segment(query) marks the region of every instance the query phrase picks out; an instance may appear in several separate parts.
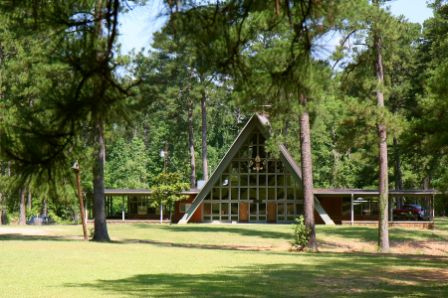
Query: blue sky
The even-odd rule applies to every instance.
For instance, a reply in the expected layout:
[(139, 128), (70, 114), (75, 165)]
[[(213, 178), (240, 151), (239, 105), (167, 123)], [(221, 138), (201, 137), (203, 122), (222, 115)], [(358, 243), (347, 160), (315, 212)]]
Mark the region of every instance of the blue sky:
[[(162, 0), (150, 0), (146, 6), (138, 6), (134, 8), (129, 12), (123, 15), (121, 21), (119, 42), (122, 44), (122, 53), (127, 53), (134, 49), (138, 51), (142, 48), (149, 48), (152, 40), (153, 33), (160, 29), (166, 19), (165, 17), (160, 16), (162, 9)], [(424, 20), (432, 16), (432, 11), (426, 5), (426, 0), (394, 0), (389, 3), (391, 11), (394, 15), (404, 15), (409, 21), (414, 22), (423, 23)]]

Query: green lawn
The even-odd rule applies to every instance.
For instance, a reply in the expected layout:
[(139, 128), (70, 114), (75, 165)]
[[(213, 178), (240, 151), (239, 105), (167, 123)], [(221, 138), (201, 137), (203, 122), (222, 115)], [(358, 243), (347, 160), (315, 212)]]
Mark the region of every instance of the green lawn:
[[(80, 226), (14, 227), (0, 227), (0, 297), (67, 297), (184, 296), (218, 296), (281, 297), (293, 296), (334, 297), (355, 296), (359, 297), (398, 296), (439, 297), (448, 296), (448, 257), (446, 253), (436, 256), (423, 255), (417, 250), (398, 254), (380, 255), (363, 248), (354, 252), (332, 251), (331, 247), (351, 243), (374, 245), (376, 238), (376, 228), (339, 226), (333, 227), (319, 226), (317, 230), (322, 249), (318, 254), (288, 252), (291, 229), (289, 225), (186, 225), (110, 224), (109, 228), (111, 236), (117, 242), (105, 244), (79, 241)], [(391, 241), (396, 244), (404, 242), (419, 245), (429, 242), (448, 243), (448, 219), (439, 219), (437, 224), (442, 228), (432, 231), (391, 228)]]

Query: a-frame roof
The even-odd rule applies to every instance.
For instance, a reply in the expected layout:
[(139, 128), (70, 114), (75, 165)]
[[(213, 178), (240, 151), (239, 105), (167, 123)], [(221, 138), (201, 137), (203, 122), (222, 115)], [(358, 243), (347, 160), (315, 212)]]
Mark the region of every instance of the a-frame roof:
[[(263, 136), (267, 139), (270, 135), (270, 127), (269, 120), (264, 115), (254, 114), (241, 131), (230, 148), (222, 159), (213, 173), (198, 194), (185, 214), (179, 222), (180, 224), (188, 222), (201, 203), (219, 179), (219, 178), (254, 130), (258, 129)], [(280, 158), (286, 167), (298, 181), (301, 181), (301, 170), (285, 146), (282, 144), (278, 147), (280, 155)], [(316, 209), (320, 215), (320, 204), (315, 200), (318, 205)]]

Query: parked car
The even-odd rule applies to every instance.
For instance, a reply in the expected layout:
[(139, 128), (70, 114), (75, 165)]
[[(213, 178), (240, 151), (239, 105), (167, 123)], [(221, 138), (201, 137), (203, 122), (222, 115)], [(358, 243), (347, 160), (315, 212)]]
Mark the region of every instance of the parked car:
[(427, 213), (425, 209), (420, 206), (422, 205), (416, 204), (406, 204), (401, 207), (402, 208), (397, 208), (393, 210), (393, 215), (395, 219), (419, 220), (423, 220), (427, 219)]
[(31, 217), (27, 223), (27, 224), (32, 225), (38, 225), (53, 224), (54, 222), (52, 218), (48, 216), (41, 215), (39, 216), (31, 216)]

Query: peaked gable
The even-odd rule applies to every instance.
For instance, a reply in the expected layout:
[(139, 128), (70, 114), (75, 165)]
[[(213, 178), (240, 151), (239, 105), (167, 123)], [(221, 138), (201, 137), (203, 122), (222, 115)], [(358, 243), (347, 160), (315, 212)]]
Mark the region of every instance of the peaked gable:
[[(252, 221), (291, 221), (299, 214), (303, 214), (303, 197), (300, 168), (296, 163), (284, 145), (278, 147), (280, 159), (270, 156), (265, 150), (265, 141), (270, 135), (270, 128), (268, 118), (255, 113), (249, 120), (237, 137), (232, 145), (184, 215), (178, 223), (187, 223), (204, 201), (204, 220), (220, 220), (229, 221), (239, 220), (243, 222)], [(320, 205), (316, 199), (318, 208)]]

